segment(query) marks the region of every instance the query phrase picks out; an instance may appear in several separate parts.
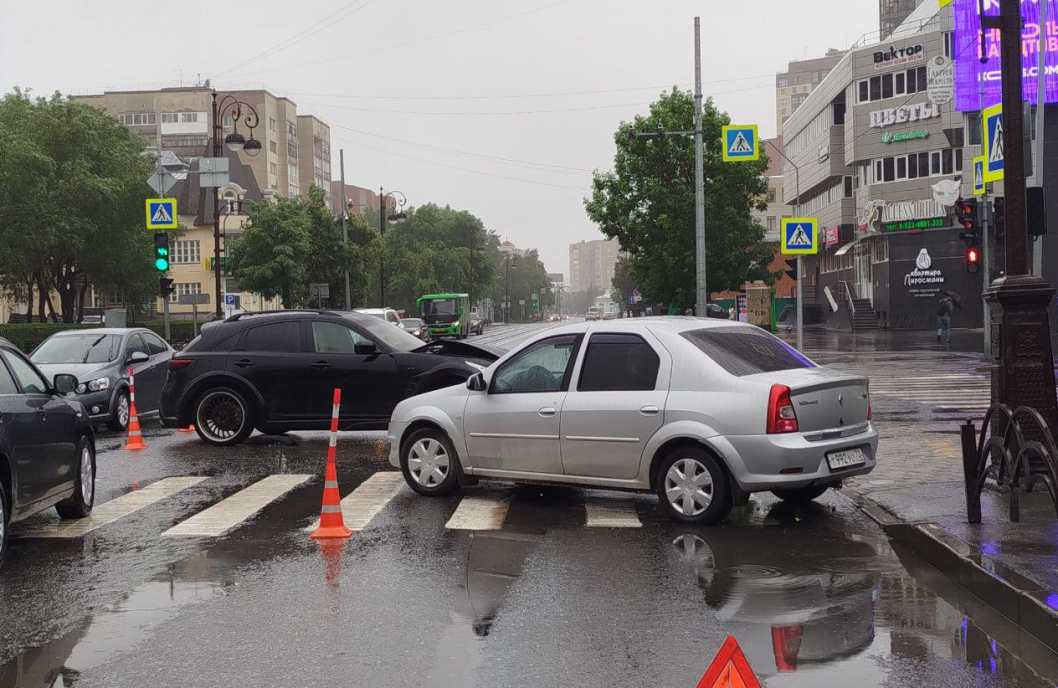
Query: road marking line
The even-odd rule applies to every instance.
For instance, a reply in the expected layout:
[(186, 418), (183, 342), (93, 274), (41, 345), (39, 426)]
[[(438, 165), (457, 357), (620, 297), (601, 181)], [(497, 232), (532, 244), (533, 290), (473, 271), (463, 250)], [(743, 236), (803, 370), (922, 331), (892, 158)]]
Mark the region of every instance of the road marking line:
[(617, 528), (641, 528), (642, 524), (635, 509), (633, 504), (626, 502), (614, 502), (595, 500), (585, 501), (586, 527)]
[[(376, 473), (363, 482), (340, 502), (344, 525), (352, 531), (362, 531), (370, 522), (400, 490), (404, 483), (403, 473), (392, 471)], [(315, 530), (319, 525), (319, 518), (307, 530)]]
[(482, 497), (465, 497), (460, 502), (459, 506), (445, 525), (446, 529), (461, 530), (501, 530), (510, 505), (509, 501), (502, 499)]
[(245, 488), (166, 531), (162, 536), (199, 536), (212, 537), (219, 536), (252, 516), (266, 506), (294, 488), (315, 477), (311, 475), (270, 475), (269, 476)]
[(168, 477), (128, 493), (95, 507), (89, 516), (82, 519), (50, 523), (25, 533), (22, 537), (37, 538), (67, 538), (80, 537), (94, 530), (205, 481), (206, 477)]

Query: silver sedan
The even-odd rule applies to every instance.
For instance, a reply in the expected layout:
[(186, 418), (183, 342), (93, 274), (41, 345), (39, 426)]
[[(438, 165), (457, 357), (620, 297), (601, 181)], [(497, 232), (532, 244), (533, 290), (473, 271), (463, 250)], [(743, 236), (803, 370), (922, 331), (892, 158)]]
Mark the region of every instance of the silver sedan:
[(846, 478), (871, 472), (875, 464), (877, 433), (872, 423), (867, 379), (822, 368), (774, 336), (754, 326), (720, 320), (674, 317), (580, 323), (547, 330), (462, 384), (410, 398), (397, 405), (389, 426), (390, 462), (401, 469), (409, 485), (422, 495), (442, 495), (482, 478), (507, 481), (561, 483), (601, 488), (658, 492), (663, 508), (675, 521), (716, 524), (754, 492), (769, 491), (786, 500), (811, 501)]

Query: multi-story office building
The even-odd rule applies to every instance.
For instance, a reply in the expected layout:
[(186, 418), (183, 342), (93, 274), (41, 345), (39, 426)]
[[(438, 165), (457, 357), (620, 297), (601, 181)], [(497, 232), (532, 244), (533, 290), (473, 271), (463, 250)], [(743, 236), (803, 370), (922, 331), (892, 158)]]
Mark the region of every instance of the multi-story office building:
[[(350, 212), (363, 214), (368, 208), (377, 210), (379, 206), (379, 197), (376, 191), (347, 183), (345, 190), (345, 202)], [(335, 215), (341, 214), (342, 193), (340, 180), (331, 180), (330, 202)]]
[(616, 265), (620, 252), (619, 242), (615, 239), (605, 240), (582, 241), (569, 245), (569, 289), (574, 292), (597, 291), (609, 292), (615, 272)]
[(315, 116), (311, 115), (297, 115), (298, 170), (301, 195), (307, 195), (310, 187), (314, 184), (324, 191), (326, 200), (330, 205), (332, 192), (331, 175), (330, 126)]
[(793, 167), (784, 167), (784, 198), (795, 214), (818, 218), (820, 230), (820, 252), (805, 259), (805, 303), (816, 317), (835, 327), (879, 325), (896, 329), (926, 329), (935, 325), (938, 298), (947, 290), (963, 296), (963, 308), (956, 312), (953, 325), (981, 327), (983, 311), (981, 295), (984, 274), (969, 274), (954, 206), (958, 198), (972, 198), (972, 158), (982, 153), (980, 111), (956, 111), (950, 69), (954, 41), (952, 5), (942, 8), (928, 2), (921, 5), (884, 42), (854, 46), (784, 126), (786, 152), (800, 169), (800, 188), (796, 188)]
[(809, 95), (826, 77), (845, 53), (835, 49), (829, 49), (824, 57), (789, 62), (787, 71), (776, 75), (776, 131), (781, 135), (785, 121), (796, 111)]
[(925, 0), (879, 0), (879, 12), (880, 40), (886, 40), (914, 11)]

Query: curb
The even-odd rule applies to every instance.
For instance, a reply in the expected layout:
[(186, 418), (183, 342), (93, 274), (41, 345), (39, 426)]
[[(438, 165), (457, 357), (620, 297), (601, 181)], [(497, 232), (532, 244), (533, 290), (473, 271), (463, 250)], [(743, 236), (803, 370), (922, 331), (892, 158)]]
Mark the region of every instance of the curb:
[(844, 493), (870, 518), (882, 528), (888, 536), (909, 546), (912, 552), (987, 605), (1034, 637), (1039, 642), (1058, 654), (1058, 611), (1055, 600), (1056, 594), (1001, 562), (951, 534), (935, 523), (911, 523), (902, 521), (859, 492), (846, 489)]

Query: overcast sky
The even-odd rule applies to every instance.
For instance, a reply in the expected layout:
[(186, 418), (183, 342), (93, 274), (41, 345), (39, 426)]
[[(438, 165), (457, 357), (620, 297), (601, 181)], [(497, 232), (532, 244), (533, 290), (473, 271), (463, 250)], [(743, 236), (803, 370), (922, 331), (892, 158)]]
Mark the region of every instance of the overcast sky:
[(775, 135), (774, 75), (792, 59), (821, 56), (828, 47), (842, 48), (879, 27), (877, 0), (743, 0), (739, 2), (672, 0), (525, 0), (317, 0), (222, 3), (202, 0), (156, 3), (133, 0), (0, 0), (0, 89), (26, 85), (40, 94), (170, 86), (212, 77), (221, 88), (262, 87), (295, 100), (300, 114), (316, 114), (331, 124), (336, 179), (339, 147), (346, 150), (346, 180), (361, 186), (402, 190), (414, 206), (429, 201), (469, 210), (520, 247), (537, 247), (549, 271), (568, 273), (568, 243), (602, 236), (582, 210), (593, 169), (611, 167), (614, 129), (674, 84), (690, 89), (693, 79), (693, 16), (703, 17), (703, 88), (737, 122), (759, 122), (762, 137)]

